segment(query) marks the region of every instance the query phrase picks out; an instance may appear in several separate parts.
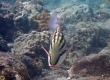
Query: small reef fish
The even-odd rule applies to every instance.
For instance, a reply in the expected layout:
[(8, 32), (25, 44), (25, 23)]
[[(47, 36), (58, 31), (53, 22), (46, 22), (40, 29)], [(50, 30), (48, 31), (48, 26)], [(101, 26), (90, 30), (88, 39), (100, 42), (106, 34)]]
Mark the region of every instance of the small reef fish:
[(57, 13), (55, 12), (50, 18), (48, 24), (49, 29), (53, 31), (54, 31), (54, 33), (52, 37), (51, 43), (50, 44), (50, 48), (49, 53), (42, 45), (42, 49), (47, 53), (48, 57), (48, 63), (50, 68), (55, 69), (60, 67), (65, 60), (68, 55), (70, 52), (70, 51), (73, 47), (73, 44), (67, 51), (66, 48), (66, 40), (64, 39), (64, 35), (63, 34), (60, 30), (60, 26), (58, 25), (57, 18)]

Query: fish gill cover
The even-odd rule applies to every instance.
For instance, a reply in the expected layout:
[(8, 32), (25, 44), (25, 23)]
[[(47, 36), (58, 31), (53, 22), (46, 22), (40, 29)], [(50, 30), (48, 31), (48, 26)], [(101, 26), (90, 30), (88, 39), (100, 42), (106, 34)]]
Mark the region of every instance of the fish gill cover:
[[(109, 69), (110, 63), (110, 9), (110, 0), (0, 0), (0, 55), (0, 80), (83, 80), (109, 80), (110, 78), (110, 67)], [(49, 68), (47, 55), (43, 50), (41, 47), (42, 45), (47, 49), (45, 50), (49, 51), (50, 43), (52, 39), (53, 32), (48, 28), (48, 23), (52, 14), (56, 12), (57, 13), (57, 17), (59, 25), (60, 25), (61, 31), (64, 35), (66, 42), (67, 50), (73, 43), (73, 48), (72, 50), (67, 57), (62, 66), (59, 68), (55, 70)]]

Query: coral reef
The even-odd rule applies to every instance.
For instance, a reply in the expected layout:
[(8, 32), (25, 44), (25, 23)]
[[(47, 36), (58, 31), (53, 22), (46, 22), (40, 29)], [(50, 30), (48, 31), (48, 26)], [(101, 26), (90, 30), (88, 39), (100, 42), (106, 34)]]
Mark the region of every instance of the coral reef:
[(52, 13), (55, 11), (57, 12), (60, 18), (59, 19), (60, 22), (59, 23), (64, 25), (62, 26), (66, 25), (65, 26), (71, 25), (69, 24), (74, 25), (74, 24), (79, 22), (82, 21), (92, 21), (94, 16), (93, 12), (90, 6), (86, 4), (79, 4), (81, 5), (73, 4), (65, 4), (63, 5), (55, 10), (54, 9)]
[[(46, 10), (47, 12), (49, 11), (42, 6), (40, 5), (39, 4), (38, 0), (33, 0), (31, 1), (26, 1), (22, 2), (21, 7), (22, 5), (21, 9), (22, 8), (19, 12), (18, 14), (20, 15), (16, 15), (18, 16), (14, 17), (14, 21), (15, 27), (17, 30), (22, 30), (23, 33), (26, 33), (33, 29), (36, 30), (39, 28), (39, 25), (41, 29), (41, 25), (43, 24), (40, 24), (40, 26), (36, 20), (37, 17), (38, 20), (45, 21), (43, 20), (45, 17), (45, 20), (49, 19), (47, 18), (48, 14), (47, 15)], [(42, 25), (45, 25), (46, 21), (42, 23), (44, 24)], [(39, 17), (36, 16), (40, 15), (39, 16)]]
[(30, 80), (37, 76), (41, 75), (42, 70), (42, 66), (40, 66), (38, 62), (35, 61), (29, 57), (24, 55), (19, 55), (8, 53), (7, 54), (5, 53), (0, 52), (0, 80)]
[(104, 22), (110, 18), (110, 15), (108, 13), (102, 12), (97, 12), (96, 14), (95, 12), (95, 17), (96, 21), (103, 22)]
[(109, 77), (110, 71), (109, 65), (110, 66), (109, 58), (110, 60), (110, 56), (106, 54), (91, 54), (93, 55), (86, 56), (76, 60), (73, 64), (73, 65), (69, 71), (69, 76), (72, 76), (73, 74), (80, 77), (85, 77), (94, 76), (94, 77), (98, 76), (102, 77), (102, 75), (106, 77)]
[(109, 69), (110, 63), (109, 61), (110, 57), (110, 49), (109, 51), (110, 45), (110, 38), (109, 36), (108, 46), (104, 48), (97, 54), (92, 54), (88, 56), (86, 56), (79, 58), (74, 61), (72, 66), (69, 70), (68, 72), (69, 76), (68, 79), (73, 80), (109, 80), (110, 76), (109, 78), (110, 74), (109, 76), (110, 72), (110, 67)]
[(59, 80), (109, 80), (110, 68), (109, 69), (110, 63), (109, 61), (110, 57), (110, 52), (109, 47), (110, 49), (110, 42), (109, 45), (97, 54), (92, 54), (88, 56), (80, 57), (76, 59), (75, 60), (73, 63), (71, 68), (67, 71), (64, 69), (65, 70), (60, 69), (47, 71), (45, 72), (41, 72), (43, 73), (41, 77), (40, 76), (38, 80), (52, 80), (50, 79)]
[(11, 55), (7, 55), (7, 54), (0, 52), (0, 80), (30, 80), (27, 70), (26, 66), (19, 60), (14, 58), (15, 57), (11, 57)]
[[(32, 79), (37, 76), (37, 77), (41, 75), (43, 66), (43, 63), (39, 60), (40, 61), (35, 61), (35, 60), (27, 56), (23, 55), (22, 55), (16, 54), (18, 55), (10, 55), (15, 59), (17, 59), (23, 63), (26, 67), (30, 78)], [(37, 57), (37, 59), (38, 59), (38, 58)]]
[(12, 5), (8, 4), (10, 3), (0, 2), (1, 7), (0, 5), (0, 26), (1, 24), (0, 31), (0, 35), (2, 35), (4, 39), (8, 42), (13, 42), (14, 36), (18, 29), (17, 28), (14, 23), (15, 22), (13, 18), (14, 18), (19, 15), (19, 11), (20, 11), (22, 6), (21, 6), (20, 2), (16, 1), (17, 2)]
[(48, 30), (48, 26), (47, 23), (50, 17), (50, 15), (46, 12), (43, 11), (43, 12), (37, 15), (37, 19), (34, 21), (37, 21), (39, 25), (39, 30), (41, 31)]
[[(58, 8), (49, 13), (49, 11), (48, 10), (44, 8), (42, 0), (16, 0), (13, 4), (13, 0), (11, 1), (12, 5), (4, 2), (0, 2), (0, 51), (3, 51), (8, 53), (4, 53), (0, 52), (0, 80), (10, 80), (18, 80), (18, 78), (24, 80), (31, 80), (29, 79), (35, 80), (39, 78), (39, 80), (68, 80), (66, 79), (75, 80), (88, 80), (103, 79), (101, 80), (108, 79), (105, 77), (108, 77), (110, 73), (110, 67), (109, 69), (110, 63), (109, 61), (110, 57), (110, 26), (110, 11), (106, 9), (106, 12), (98, 10), (97, 9), (94, 13), (93, 10), (94, 10), (92, 6), (92, 9), (91, 6), (86, 4), (66, 4), (62, 5)], [(49, 49), (50, 39), (52, 32), (48, 31), (48, 28), (47, 23), (51, 14), (54, 13), (55, 10), (58, 14), (58, 20), (67, 41), (67, 47), (69, 47), (72, 43), (74, 46), (73, 50), (71, 53), (65, 61), (63, 66), (59, 69), (55, 70), (47, 70), (47, 72), (44, 68), (48, 69), (47, 56), (47, 54), (42, 50), (41, 46), (43, 45), (47, 50)], [(100, 1), (90, 0), (77, 0), (81, 2), (93, 3), (98, 2), (95, 5)], [(105, 6), (103, 4), (101, 7), (102, 0), (101, 0), (99, 4), (100, 5), (93, 7), (96, 9), (100, 8), (105, 10)], [(66, 70), (70, 68), (71, 64), (73, 66), (72, 67), (69, 71), (69, 77)], [(55, 2), (62, 3), (57, 0), (50, 1), (57, 3)], [(11, 50), (13, 54), (7, 52), (8, 51), (10, 51), (9, 47)], [(72, 58), (72, 61), (70, 62), (69, 58)], [(47, 0), (43, 1), (46, 2), (49, 4)], [(74, 0), (70, 0), (74, 2), (76, 1)], [(38, 31), (33, 31), (33, 30), (37, 30)], [(12, 42), (13, 43), (8, 43), (8, 42)], [(4, 1), (8, 1), (10, 0), (6, 0)], [(60, 5), (56, 5), (54, 6), (58, 6)], [(89, 55), (92, 54), (94, 55)]]
[[(90, 4), (88, 5), (92, 6), (92, 8), (96, 9), (94, 10), (99, 9), (98, 5), (99, 6), (102, 4), (109, 4), (109, 0), (99, 0), (101, 1), (95, 0), (68, 0), (70, 1), (66, 0), (65, 1), (63, 0), (51, 0), (53, 1), (47, 0), (43, 0), (44, 4), (44, 5), (47, 9), (52, 10), (57, 8), (64, 4)], [(55, 5), (54, 6), (54, 4), (55, 4)]]
[(96, 53), (100, 51), (102, 49), (107, 46), (107, 37), (105, 37), (109, 35), (109, 33), (105, 34), (106, 30), (105, 30), (101, 28), (100, 28), (98, 24), (93, 22), (85, 23), (87, 22), (80, 22), (76, 24), (77, 25), (73, 27), (73, 31), (70, 31), (70, 33), (67, 33), (65, 30), (64, 33), (66, 33), (65, 36), (68, 42), (68, 45), (73, 44), (74, 46), (74, 50), (79, 51), (77, 50), (82, 50), (80, 51), (84, 54), (82, 55), (88, 55), (92, 53)]
[(78, 4), (80, 5), (76, 4), (65, 4), (56, 9), (51, 12), (52, 13), (54, 13), (55, 10), (58, 14), (59, 24), (64, 27), (65, 27), (69, 30), (72, 30), (68, 28), (70, 28), (70, 27), (75, 25), (79, 22), (83, 22), (81, 21), (86, 22), (90, 22), (88, 21), (93, 22), (104, 22), (110, 18), (110, 14), (108, 10), (106, 8), (105, 11), (98, 9), (100, 10), (95, 10), (93, 13), (93, 10), (89, 5), (85, 4)]
[[(16, 39), (15, 39), (13, 47), (14, 47), (12, 52), (14, 52), (16, 54), (23, 54), (28, 56), (34, 59), (37, 57), (37, 58), (40, 58), (40, 55), (42, 59), (44, 62), (45, 66), (47, 66), (49, 65), (45, 62), (45, 58), (48, 58), (47, 57), (47, 56), (43, 50), (41, 48), (42, 45), (48, 49), (49, 47), (50, 33), (51, 32), (46, 31), (40, 32), (34, 31), (32, 31), (28, 34), (24, 34), (21, 36), (20, 36)], [(44, 60), (43, 59), (42, 57), (45, 57)], [(40, 59), (37, 60), (39, 61)]]
[[(1, 24), (0, 31), (0, 35), (2, 35), (4, 39), (8, 41), (9, 42), (13, 42), (13, 40), (21, 34), (18, 33), (26, 33), (33, 29), (35, 30), (36, 28), (36, 31), (39, 27), (39, 26), (38, 22), (34, 21), (37, 15), (42, 12), (45, 11), (45, 13), (46, 13), (46, 10), (48, 13), (48, 10), (46, 9), (41, 5), (40, 4), (39, 2), (33, 0), (31, 1), (25, 1), (27, 0), (22, 1), (16, 0), (14, 4), (12, 5), (9, 4), (4, 2), (0, 2), (1, 7), (0, 8), (0, 26)], [(47, 18), (46, 16), (45, 19), (46, 21), (47, 19)], [(45, 14), (45, 16), (47, 15), (48, 14)], [(44, 16), (44, 13), (43, 14)]]
[(33, 5), (32, 1), (28, 1), (30, 2), (22, 2), (21, 7), (22, 5), (22, 10), (19, 11), (19, 15), (15, 16), (14, 18), (14, 22), (15, 28), (16, 30), (20, 30), (25, 33), (28, 32), (29, 32), (29, 30), (33, 28), (36, 29), (38, 28), (38, 24), (33, 21), (33, 20), (35, 17), (39, 12), (38, 10), (42, 10), (42, 7), (40, 5), (36, 5), (35, 2)]
[(42, 44), (43, 45), (47, 48), (49, 47), (49, 45), (50, 33), (47, 31), (40, 32), (34, 31), (32, 31), (28, 34), (24, 34), (21, 36), (19, 36), (16, 40), (15, 38), (14, 45), (14, 50), (17, 55), (17, 53), (24, 54), (36, 54), (37, 52), (35, 51), (39, 51)]
[(12, 5), (9, 4), (4, 2), (0, 2), (0, 13), (4, 16), (5, 15), (9, 15), (7, 14), (11, 13), (10, 7), (11, 9)]

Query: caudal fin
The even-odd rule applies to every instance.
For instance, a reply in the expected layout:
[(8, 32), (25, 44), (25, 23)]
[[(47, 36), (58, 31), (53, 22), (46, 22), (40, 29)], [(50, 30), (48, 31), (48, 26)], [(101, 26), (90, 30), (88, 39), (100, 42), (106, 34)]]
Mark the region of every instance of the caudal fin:
[(50, 30), (55, 31), (58, 26), (57, 13), (55, 11), (51, 16), (48, 22), (48, 26)]

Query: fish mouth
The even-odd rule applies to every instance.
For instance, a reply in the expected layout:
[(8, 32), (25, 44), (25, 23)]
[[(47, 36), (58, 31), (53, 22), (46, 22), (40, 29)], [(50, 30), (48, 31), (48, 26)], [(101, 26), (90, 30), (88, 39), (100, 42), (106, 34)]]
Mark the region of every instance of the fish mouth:
[(55, 69), (60, 67), (58, 66), (53, 65), (49, 66), (50, 68)]

